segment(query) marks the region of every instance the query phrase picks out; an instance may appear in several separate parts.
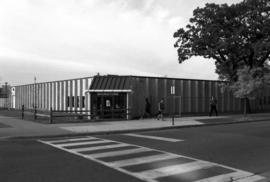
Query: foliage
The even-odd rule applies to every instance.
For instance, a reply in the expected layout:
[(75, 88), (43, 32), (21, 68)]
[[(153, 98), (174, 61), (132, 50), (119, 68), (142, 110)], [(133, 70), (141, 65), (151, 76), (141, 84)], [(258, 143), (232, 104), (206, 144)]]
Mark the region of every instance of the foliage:
[[(253, 73), (253, 68), (258, 69), (262, 68), (269, 59), (270, 51), (270, 0), (245, 0), (239, 3), (230, 5), (224, 4), (219, 5), (213, 3), (204, 5), (205, 7), (195, 9), (188, 25), (184, 28), (180, 28), (173, 36), (178, 39), (175, 44), (178, 52), (178, 59), (180, 63), (188, 59), (193, 56), (202, 56), (205, 58), (210, 58), (215, 60), (216, 67), (216, 71), (219, 75), (219, 79), (234, 82), (238, 80), (238, 75), (242, 75), (243, 71), (249, 68)], [(237, 70), (245, 67), (245, 69), (238, 73)], [(257, 87), (257, 81), (254, 81), (254, 87)]]
[(259, 67), (254, 68), (250, 69), (250, 68), (246, 66), (237, 71), (238, 80), (229, 86), (231, 90), (232, 90), (235, 97), (240, 98), (246, 98), (253, 99), (260, 95), (262, 90), (266, 85), (270, 86), (270, 71), (269, 66), (265, 66), (265, 68)]

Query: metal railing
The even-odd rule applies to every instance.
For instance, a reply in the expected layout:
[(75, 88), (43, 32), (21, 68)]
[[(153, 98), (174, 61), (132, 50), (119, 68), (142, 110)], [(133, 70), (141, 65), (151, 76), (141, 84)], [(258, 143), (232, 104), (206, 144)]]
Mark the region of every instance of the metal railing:
[(38, 117), (44, 117), (48, 118), (50, 124), (54, 124), (55, 118), (71, 118), (79, 120), (81, 120), (85, 117), (87, 117), (87, 120), (93, 120), (116, 119), (114, 118), (121, 119), (128, 119), (131, 113), (130, 110), (132, 109), (101, 109), (85, 110), (55, 110), (51, 107), (49, 111), (39, 110), (36, 107), (32, 108), (27, 108), (26, 109), (24, 105), (22, 105), (21, 110), (21, 119), (25, 119), (25, 114), (29, 114), (32, 115), (34, 120), (37, 120)]

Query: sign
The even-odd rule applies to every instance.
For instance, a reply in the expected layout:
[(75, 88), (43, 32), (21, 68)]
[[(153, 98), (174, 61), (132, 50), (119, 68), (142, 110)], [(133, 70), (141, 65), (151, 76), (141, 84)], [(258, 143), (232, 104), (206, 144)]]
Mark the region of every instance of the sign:
[(15, 97), (15, 87), (12, 87), (11, 92), (13, 97), (14, 95)]
[(106, 102), (106, 107), (111, 107), (111, 101), (107, 99)]
[(175, 86), (173, 86), (175, 85), (171, 86), (171, 95), (175, 95)]
[(96, 94), (99, 96), (117, 96), (120, 94), (118, 93), (111, 93), (105, 92), (101, 92)]

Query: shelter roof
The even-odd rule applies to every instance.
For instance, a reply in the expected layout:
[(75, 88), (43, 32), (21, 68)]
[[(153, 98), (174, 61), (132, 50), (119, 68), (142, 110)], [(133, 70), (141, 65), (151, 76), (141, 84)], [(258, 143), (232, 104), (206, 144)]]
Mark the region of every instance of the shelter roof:
[(95, 76), (92, 81), (90, 88), (91, 93), (92, 92), (97, 91), (130, 91), (131, 87), (131, 83), (132, 77), (130, 76), (122, 76), (108, 75), (106, 76)]

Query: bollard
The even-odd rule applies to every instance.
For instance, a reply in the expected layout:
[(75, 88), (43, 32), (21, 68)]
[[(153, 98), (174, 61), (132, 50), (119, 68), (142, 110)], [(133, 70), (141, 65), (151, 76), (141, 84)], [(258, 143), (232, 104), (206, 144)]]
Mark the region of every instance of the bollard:
[(174, 115), (172, 115), (172, 126), (174, 126)]
[(35, 105), (34, 110), (34, 120), (38, 119), (37, 118), (37, 107)]
[(24, 118), (24, 105), (22, 105), (22, 114), (21, 117), (23, 121)]
[(54, 123), (53, 122), (53, 116), (52, 107), (50, 107), (50, 124)]

